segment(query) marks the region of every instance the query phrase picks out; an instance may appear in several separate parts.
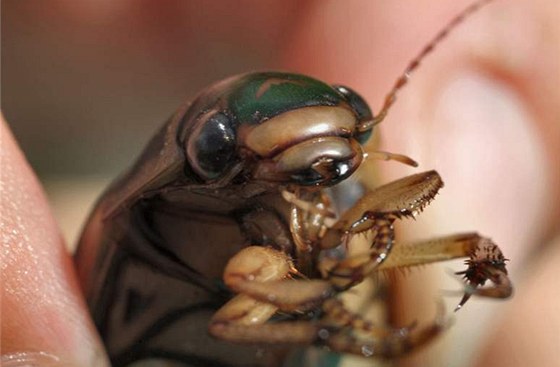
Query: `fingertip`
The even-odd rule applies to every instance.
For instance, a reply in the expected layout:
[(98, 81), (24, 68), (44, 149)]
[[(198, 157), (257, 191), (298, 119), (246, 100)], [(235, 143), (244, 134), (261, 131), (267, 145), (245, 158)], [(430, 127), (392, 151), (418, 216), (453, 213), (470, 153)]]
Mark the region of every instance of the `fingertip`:
[(1, 199), (0, 232), (2, 239), (2, 309), (1, 338), (3, 363), (17, 363), (31, 359), (40, 365), (49, 365), (54, 358), (69, 365), (88, 366), (104, 366), (105, 358), (81, 297), (70, 256), (66, 251), (45, 197), (39, 183), (17, 145), (2, 115), (0, 124), (1, 158), (0, 195)]

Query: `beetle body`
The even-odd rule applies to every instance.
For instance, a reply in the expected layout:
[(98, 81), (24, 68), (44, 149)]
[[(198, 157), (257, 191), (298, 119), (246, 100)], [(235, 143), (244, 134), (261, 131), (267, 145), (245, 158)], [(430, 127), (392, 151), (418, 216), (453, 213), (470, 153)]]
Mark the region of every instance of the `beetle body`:
[[(192, 344), (187, 349), (176, 346), (176, 352), (201, 355), (201, 350), (208, 350), (207, 358), (218, 360), (221, 343), (206, 336), (208, 317), (230, 296), (220, 281), (226, 262), (247, 244), (275, 247), (293, 256), (294, 246), (289, 227), (289, 205), (280, 197), (279, 186), (295, 184), (313, 187), (335, 184), (352, 173), (362, 160), (358, 141), (368, 132), (357, 132), (356, 126), (373, 116), (364, 101), (347, 88), (332, 87), (306, 76), (283, 73), (252, 73), (228, 79), (205, 90), (190, 104), (180, 109), (157, 133), (131, 170), (113, 184), (101, 198), (83, 234), (77, 255), (80, 277), (97, 325), (114, 359), (127, 359), (123, 356), (142, 355), (162, 341), (173, 351), (168, 334), (179, 333)], [(231, 365), (252, 366), (255, 353), (240, 348), (240, 360), (236, 362), (229, 347), (222, 357)], [(153, 326), (181, 308), (187, 311), (173, 325)], [(315, 162), (324, 162), (326, 177), (310, 168)]]
[[(373, 325), (368, 319), (347, 310), (340, 296), (378, 271), (467, 257), (464, 295), (457, 310), (473, 295), (497, 298), (510, 297), (512, 289), (501, 250), (488, 239), (473, 233), (453, 235), (411, 244), (396, 243), (393, 222), (419, 214), (444, 184), (436, 171), (417, 173), (364, 193), (359, 199), (332, 196), (327, 188), (356, 187), (358, 182), (347, 180), (366, 159), (394, 160), (415, 165), (409, 157), (385, 152), (364, 152), (363, 146), (373, 132), (373, 127), (384, 119), (396, 96), (420, 61), (462, 20), (489, 0), (473, 3), (443, 28), (410, 64), (393, 87), (376, 117), (362, 97), (347, 87), (329, 85), (304, 75), (276, 72), (249, 73), (229, 78), (205, 89), (192, 103), (183, 105), (155, 135), (131, 169), (112, 184), (98, 202), (83, 231), (76, 256), (79, 277), (95, 322), (114, 366), (123, 366), (144, 360), (162, 360), (174, 366), (279, 366), (291, 346), (325, 346), (336, 352), (388, 358), (396, 357), (427, 344), (450, 325), (441, 313), (436, 320), (423, 327), (396, 329)], [(367, 238), (367, 246), (359, 251), (357, 238)], [(335, 210), (341, 200), (350, 208), (340, 213)], [(482, 288), (488, 280), (492, 286)]]

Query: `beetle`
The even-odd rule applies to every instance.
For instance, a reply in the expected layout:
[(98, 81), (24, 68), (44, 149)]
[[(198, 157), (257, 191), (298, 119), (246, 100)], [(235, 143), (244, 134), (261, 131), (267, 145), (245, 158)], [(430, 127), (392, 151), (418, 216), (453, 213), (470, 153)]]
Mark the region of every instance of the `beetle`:
[[(475, 233), (454, 235), (413, 244), (395, 243), (393, 222), (419, 214), (444, 184), (437, 171), (422, 172), (394, 181), (364, 194), (348, 210), (337, 213), (337, 196), (328, 188), (356, 184), (348, 179), (366, 159), (389, 159), (415, 166), (415, 162), (406, 156), (384, 152), (365, 152), (363, 147), (394, 102), (397, 94), (421, 61), (450, 30), (487, 1), (477, 2), (461, 13), (438, 34), (410, 64), (389, 93), (382, 108), (375, 116), (365, 100), (348, 86), (332, 86), (308, 76), (283, 72), (254, 72), (228, 78), (205, 89), (195, 99), (179, 108), (154, 136), (132, 168), (110, 186), (98, 202), (83, 231), (76, 256), (78, 272), (94, 320), (114, 366), (124, 366), (143, 360), (164, 360), (190, 366), (278, 366), (291, 345), (323, 345), (336, 352), (392, 358), (425, 345), (449, 326), (446, 318), (441, 313), (433, 323), (420, 328), (391, 329), (374, 326), (361, 315), (348, 311), (339, 296), (379, 271), (463, 257), (467, 259), (465, 292), (458, 309), (473, 295), (507, 299), (512, 293), (504, 256), (492, 241)], [(367, 236), (370, 248), (361, 254), (349, 255), (359, 235)], [(494, 286), (481, 288), (489, 279)]]

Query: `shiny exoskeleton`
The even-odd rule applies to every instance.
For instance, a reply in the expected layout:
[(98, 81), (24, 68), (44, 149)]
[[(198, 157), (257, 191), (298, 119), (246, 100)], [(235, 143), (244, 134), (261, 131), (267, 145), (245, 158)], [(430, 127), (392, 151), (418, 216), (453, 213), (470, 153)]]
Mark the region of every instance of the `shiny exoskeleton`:
[[(365, 193), (350, 209), (338, 214), (332, 202), (338, 200), (326, 188), (343, 185), (366, 158), (392, 159), (411, 164), (410, 158), (384, 152), (364, 152), (363, 146), (372, 133), (374, 125), (383, 119), (398, 89), (407, 81), (401, 78), (376, 117), (362, 98), (348, 87), (332, 86), (307, 76), (277, 72), (259, 72), (232, 77), (207, 88), (194, 101), (181, 107), (152, 139), (133, 167), (110, 186), (98, 203), (83, 232), (76, 257), (79, 275), (94, 319), (114, 365), (123, 366), (142, 360), (161, 360), (180, 366), (278, 366), (289, 345), (319, 345), (338, 352), (385, 357), (398, 356), (430, 341), (448, 326), (443, 316), (430, 325), (413, 329), (378, 330), (359, 315), (347, 311), (338, 296), (377, 271), (463, 257), (469, 258), (462, 306), (471, 295), (505, 298), (512, 292), (501, 250), (489, 240), (474, 234), (455, 235), (409, 245), (394, 242), (393, 221), (418, 214), (434, 197), (443, 184), (435, 170), (412, 175)], [(357, 255), (347, 255), (358, 233), (368, 236), (369, 250)], [(489, 279), (495, 286), (479, 288)], [(426, 52), (413, 61), (410, 72)]]

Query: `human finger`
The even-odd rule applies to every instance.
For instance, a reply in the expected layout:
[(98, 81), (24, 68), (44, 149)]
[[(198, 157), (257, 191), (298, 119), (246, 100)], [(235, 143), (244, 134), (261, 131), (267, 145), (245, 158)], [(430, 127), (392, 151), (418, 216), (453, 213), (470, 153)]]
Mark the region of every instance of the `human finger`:
[(1, 211), (0, 231), (2, 238), (2, 286), (1, 361), (3, 366), (105, 366), (107, 362), (80, 294), (70, 256), (66, 251), (42, 189), (2, 117), (0, 129), (2, 170), (0, 179)]
[[(386, 119), (379, 127), (382, 149), (410, 155), (426, 169), (437, 168), (447, 185), (431, 206), (414, 224), (407, 222), (401, 226), (399, 239), (476, 230), (494, 239), (512, 261), (508, 264), (515, 279), (532, 252), (556, 231), (559, 210), (560, 170), (556, 160), (560, 149), (560, 127), (557, 123), (559, 96), (557, 2), (543, 0), (531, 3), (519, 1), (495, 1), (473, 16), (438, 47), (414, 74)], [(376, 109), (408, 61), (450, 19), (470, 2), (350, 2), (321, 3), (296, 35), (286, 61), (289, 67), (337, 83), (344, 83), (361, 93)], [(468, 363), (473, 352), (484, 345), (484, 329), (492, 328), (487, 309), (502, 307), (499, 303), (492, 305), (471, 302), (461, 313), (446, 342), (438, 342), (440, 358), (434, 357), (433, 349), (408, 360), (409, 364), (431, 364)], [(414, 305), (414, 310), (405, 311), (414, 317), (429, 318), (433, 313), (433, 302), (427, 284), (440, 282), (434, 289), (457, 286), (451, 276), (449, 285), (440, 284), (441, 273), (440, 269), (431, 276), (416, 273), (400, 289), (399, 305)], [(392, 164), (375, 162), (377, 169), (384, 173), (384, 181), (412, 173), (411, 169)], [(452, 345), (461, 345), (462, 354), (446, 352), (457, 350)], [(420, 288), (424, 297), (418, 298)]]

